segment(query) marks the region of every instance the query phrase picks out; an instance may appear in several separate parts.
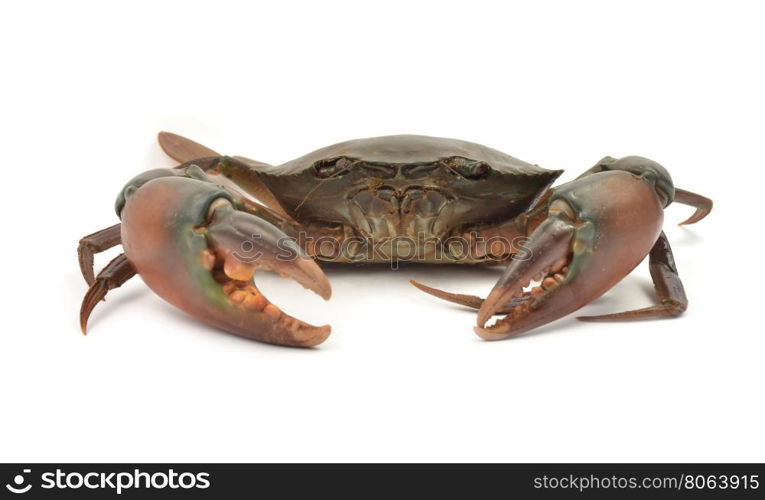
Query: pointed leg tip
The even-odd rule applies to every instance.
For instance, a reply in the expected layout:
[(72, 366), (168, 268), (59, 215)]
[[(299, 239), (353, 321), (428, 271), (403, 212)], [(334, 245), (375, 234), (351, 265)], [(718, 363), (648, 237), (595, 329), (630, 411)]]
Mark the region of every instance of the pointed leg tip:
[(706, 214), (702, 215), (703, 216), (698, 216), (695, 214), (693, 215), (687, 219), (677, 224), (681, 227), (694, 224), (698, 222), (704, 218)]
[(709, 213), (704, 213), (700, 214), (695, 214), (690, 217), (687, 219), (679, 223), (678, 226), (684, 226), (698, 223), (699, 222), (705, 218), (708, 214)]
[(676, 188), (675, 191), (675, 202), (695, 207), (695, 212), (687, 219), (679, 224), (681, 226), (697, 223), (709, 215), (713, 208), (714, 204), (712, 200), (699, 194)]
[(676, 317), (682, 314), (687, 308), (687, 303), (672, 303), (646, 307), (641, 309), (625, 311), (609, 314), (593, 316), (581, 316), (577, 317), (578, 320), (586, 322), (623, 322)]
[[(633, 311), (626, 311), (615, 313), (601, 315), (585, 316), (577, 316), (576, 319), (583, 322), (590, 322), (594, 323), (598, 322), (602, 323), (609, 322), (621, 322), (642, 319), (641, 314), (644, 310), (635, 310)], [(645, 310), (653, 310), (650, 307)]]
[(89, 312), (87, 312), (83, 310), (80, 315), (80, 328), (81, 332), (85, 337), (87, 334), (87, 329), (89, 316)]
[(578, 316), (575, 318), (579, 321), (586, 322), (603, 322), (605, 321), (603, 317), (601, 316)]
[(89, 317), (90, 311), (82, 311), (80, 317), (80, 328), (81, 332), (85, 337), (87, 334), (87, 325)]
[(413, 279), (408, 279), (409, 283), (415, 287), (423, 291), (428, 292), (431, 288)]
[(418, 280), (410, 279), (408, 282), (416, 288), (424, 292), (429, 294), (440, 298), (444, 298), (445, 296), (450, 295), (449, 292), (445, 292), (441, 290), (434, 288), (417, 281)]
[(440, 298), (444, 298), (444, 294), (446, 293), (428, 286), (413, 279), (409, 279), (409, 283), (416, 288), (426, 293)]
[(419, 290), (442, 300), (475, 309), (479, 309), (484, 301), (481, 297), (474, 296), (449, 292), (428, 286), (412, 279), (408, 281)]
[(83, 335), (87, 335), (87, 323), (92, 312), (99, 302), (105, 299), (105, 296), (108, 290), (108, 286), (103, 281), (96, 281), (88, 290), (83, 299), (80, 311), (80, 325)]

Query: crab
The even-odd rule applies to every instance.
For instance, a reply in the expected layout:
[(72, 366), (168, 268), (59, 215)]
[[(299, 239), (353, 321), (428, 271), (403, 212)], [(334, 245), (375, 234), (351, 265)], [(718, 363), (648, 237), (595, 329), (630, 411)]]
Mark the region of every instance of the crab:
[[(668, 240), (662, 230), (664, 208), (674, 201), (695, 207), (695, 213), (681, 224), (696, 223), (712, 211), (711, 199), (675, 187), (665, 167), (644, 157), (604, 158), (573, 181), (551, 188), (562, 170), (548, 170), (476, 143), (427, 136), (401, 135), (353, 140), (329, 146), (276, 167), (239, 156), (227, 157), (181, 136), (162, 131), (158, 137), (161, 148), (181, 165), (174, 168), (149, 170), (130, 180), (118, 195), (115, 209), (122, 222), (82, 238), (78, 250), (80, 268), (89, 286), (81, 305), (80, 322), (84, 334), (91, 311), (112, 290), (138, 274), (157, 295), (196, 318), (216, 328), (266, 343), (307, 347), (320, 344), (330, 335), (330, 326), (313, 326), (283, 312), (259, 291), (254, 280), (256, 270), (271, 270), (293, 279), (328, 301), (332, 289), (317, 260), (353, 264), (408, 261), (428, 263), (504, 265), (505, 271), (486, 298), (448, 292), (412, 281), (413, 285), (433, 296), (477, 309), (476, 334), (487, 340), (505, 339), (566, 316), (604, 294), (647, 257), (658, 303), (646, 308), (578, 319), (589, 321), (630, 320), (678, 316), (688, 304)], [(93, 268), (94, 254), (121, 244), (124, 251), (95, 276)]]

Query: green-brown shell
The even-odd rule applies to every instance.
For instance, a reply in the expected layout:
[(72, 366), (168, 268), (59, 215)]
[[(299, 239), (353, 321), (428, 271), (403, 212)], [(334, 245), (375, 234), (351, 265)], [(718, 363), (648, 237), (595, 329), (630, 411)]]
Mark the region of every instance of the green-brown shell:
[(520, 160), (495, 149), (471, 142), (453, 139), (416, 135), (394, 135), (346, 141), (325, 147), (274, 168), (270, 173), (285, 175), (298, 173), (320, 161), (340, 157), (346, 157), (359, 159), (374, 163), (407, 164), (433, 162), (443, 158), (462, 157), (486, 163), (496, 170), (504, 173), (530, 175), (549, 174), (550, 171)]
[(488, 223), (510, 219), (527, 209), (539, 195), (543, 193), (562, 172), (544, 169), (491, 148), (467, 141), (415, 135), (396, 135), (347, 141), (323, 148), (281, 165), (259, 169), (260, 177), (285, 210), (298, 220), (337, 223), (349, 222), (346, 200), (360, 189), (375, 189), (379, 187), (389, 187), (395, 190), (404, 190), (414, 187), (438, 189), (457, 200), (458, 210), (454, 213), (455, 225)]

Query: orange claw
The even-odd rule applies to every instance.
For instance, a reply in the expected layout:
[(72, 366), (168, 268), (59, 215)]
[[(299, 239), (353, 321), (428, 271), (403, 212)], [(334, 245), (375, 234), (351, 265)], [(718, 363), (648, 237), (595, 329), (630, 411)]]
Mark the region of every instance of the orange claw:
[(303, 253), (296, 243), (275, 226), (256, 216), (236, 209), (229, 194), (214, 184), (200, 180), (177, 176), (154, 178), (129, 193), (122, 210), (122, 243), (129, 261), (149, 287), (167, 301), (204, 322), (235, 334), (273, 344), (307, 347), (321, 344), (330, 334), (330, 326), (312, 326), (282, 312), (259, 291), (252, 279), (257, 268), (271, 269), (292, 278), (326, 299), (331, 295), (330, 285), (318, 265)]

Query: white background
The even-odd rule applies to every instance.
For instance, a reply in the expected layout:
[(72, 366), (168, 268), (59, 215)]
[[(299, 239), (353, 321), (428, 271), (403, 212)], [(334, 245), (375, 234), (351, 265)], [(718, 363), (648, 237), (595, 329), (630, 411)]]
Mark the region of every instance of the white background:
[[(2, 146), (2, 291), (0, 461), (765, 461), (762, 384), (765, 343), (761, 324), (763, 151), (765, 104), (763, 9), (757, 2), (364, 2), (173, 3), (27, 2), (0, 6), (0, 142)], [(486, 295), (500, 270), (432, 267), (330, 269), (334, 297), (327, 303), (294, 283), (269, 276), (259, 282), (273, 301), (314, 324), (332, 323), (333, 336), (316, 350), (298, 350), (259, 344), (215, 331), (170, 307), (135, 278), (96, 309), (87, 338), (78, 333), (77, 312), (86, 287), (77, 268), (75, 248), (79, 237), (117, 222), (112, 202), (125, 181), (142, 170), (172, 164), (155, 145), (155, 133), (163, 128), (186, 135), (223, 152), (277, 164), (339, 140), (376, 135), (412, 133), (461, 138), (486, 144), (547, 168), (565, 168), (567, 181), (606, 155), (640, 154), (658, 160), (670, 170), (678, 186), (710, 196), (717, 203), (711, 217), (692, 227), (676, 227), (691, 209), (674, 205), (666, 211), (666, 227), (692, 305), (681, 319), (627, 324), (585, 324), (568, 317), (515, 340), (485, 343), (472, 333), (475, 313), (432, 299), (406, 283), (412, 277), (451, 290)], [(651, 304), (651, 285), (645, 264), (582, 313), (598, 314)], [(97, 258), (103, 266), (115, 251)]]

